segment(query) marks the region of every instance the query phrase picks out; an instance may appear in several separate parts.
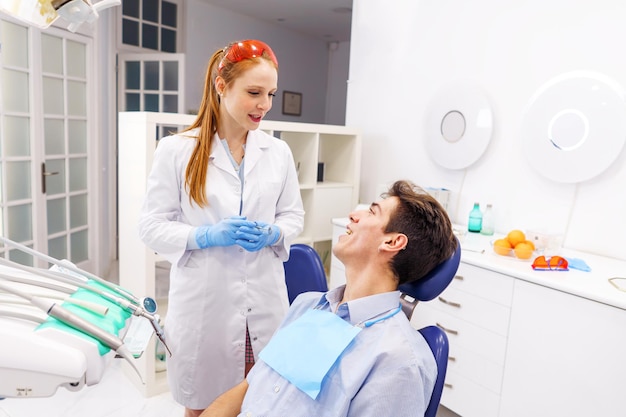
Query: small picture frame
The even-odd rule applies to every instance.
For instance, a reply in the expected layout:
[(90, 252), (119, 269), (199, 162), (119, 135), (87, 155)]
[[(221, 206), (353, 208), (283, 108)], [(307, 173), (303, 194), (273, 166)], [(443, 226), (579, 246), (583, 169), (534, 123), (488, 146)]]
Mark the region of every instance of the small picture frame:
[(302, 94), (300, 93), (288, 91), (283, 91), (283, 102), (282, 113), (286, 115), (300, 116), (302, 108)]

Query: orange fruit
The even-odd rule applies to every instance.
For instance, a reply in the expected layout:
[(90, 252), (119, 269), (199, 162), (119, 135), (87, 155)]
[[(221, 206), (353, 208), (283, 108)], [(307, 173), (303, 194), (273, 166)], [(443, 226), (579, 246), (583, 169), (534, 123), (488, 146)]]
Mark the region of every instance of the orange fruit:
[(529, 259), (533, 254), (534, 247), (529, 244), (525, 242), (521, 242), (516, 245), (514, 249), (515, 256), (520, 259)]
[(512, 247), (507, 239), (496, 239), (493, 244), (493, 248), (496, 253), (500, 255), (506, 256), (510, 254)]
[(506, 237), (509, 242), (511, 245), (511, 247), (515, 248), (518, 244), (523, 242), (526, 241), (526, 237), (524, 233), (520, 230), (514, 229), (516, 230), (511, 230)]
[(531, 246), (533, 251), (537, 248), (535, 247), (534, 243), (530, 240), (526, 240), (523, 242)]

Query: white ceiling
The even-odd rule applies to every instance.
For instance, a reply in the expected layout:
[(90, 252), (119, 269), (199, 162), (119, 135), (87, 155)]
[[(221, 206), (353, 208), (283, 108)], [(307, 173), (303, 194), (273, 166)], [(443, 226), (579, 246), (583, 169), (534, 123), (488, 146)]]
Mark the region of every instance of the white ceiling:
[(352, 0), (211, 0), (202, 0), (205, 2), (235, 12), (273, 23), (292, 30), (330, 42), (341, 42), (350, 40), (351, 26), (351, 16)]

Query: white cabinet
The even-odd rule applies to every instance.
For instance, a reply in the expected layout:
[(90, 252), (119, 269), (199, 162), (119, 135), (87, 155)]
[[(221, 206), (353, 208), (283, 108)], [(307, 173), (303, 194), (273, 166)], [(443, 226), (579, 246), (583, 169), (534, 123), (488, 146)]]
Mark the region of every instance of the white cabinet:
[[(330, 268), (332, 229), (331, 219), (344, 216), (355, 207), (358, 201), (361, 152), (361, 139), (356, 130), (341, 126), (265, 121), (260, 125), (262, 129), (286, 142), (292, 151), (298, 173), (305, 214), (304, 230), (296, 242), (310, 244), (319, 252), (328, 275)], [(318, 181), (318, 165), (323, 163), (323, 181)]]
[(483, 268), (461, 263), (458, 272), (449, 287), (437, 298), (429, 302), (418, 304), (414, 312), (412, 321), (413, 327), (420, 328), (433, 324), (445, 329), (450, 343), (450, 354), (444, 390), (442, 395), (441, 404), (464, 417), (497, 417), (506, 353), (506, 347), (514, 279)]
[[(441, 404), (463, 417), (591, 416), (615, 417), (624, 415), (622, 395), (626, 390), (626, 362), (622, 359), (626, 348), (626, 311), (622, 309), (534, 283), (503, 273), (461, 262), (457, 276), (439, 299), (417, 305), (412, 322), (417, 329), (431, 323), (446, 329), (450, 343), (450, 360)], [(599, 279), (593, 275), (585, 277), (589, 282)], [(561, 279), (562, 275), (554, 276), (550, 279)]]
[[(333, 254), (331, 249), (331, 261), (329, 281), (329, 289), (333, 289), (346, 283), (345, 274), (345, 267), (341, 261)], [(346, 233), (346, 227), (349, 222), (349, 217), (333, 218), (332, 220), (333, 228), (332, 245), (334, 246), (337, 242), (340, 236)]]
[[(355, 130), (341, 126), (293, 123), (289, 122), (261, 121), (261, 129), (283, 140), (290, 146), (298, 171), (301, 194), (306, 214), (304, 230), (295, 242), (309, 244), (319, 252), (328, 272), (330, 265), (332, 226), (331, 221), (332, 217), (345, 216), (358, 202), (361, 149), (361, 138)], [(195, 119), (194, 115), (142, 112), (121, 112), (119, 116), (118, 224), (119, 234), (119, 264), (120, 284), (134, 293), (155, 297), (155, 271), (156, 255), (139, 240), (137, 229), (139, 213), (144, 198), (147, 177), (150, 171), (157, 138), (165, 131), (177, 130), (192, 123)], [(130, 371), (128, 376), (135, 381), (144, 395), (150, 396), (167, 390), (165, 372), (156, 372), (154, 339), (137, 365), (146, 384), (142, 385)], [(324, 181), (317, 181), (318, 163), (324, 163)], [(166, 310), (162, 306), (159, 312), (163, 315)], [(167, 300), (159, 300), (162, 305)]]
[(626, 351), (626, 311), (618, 308), (534, 284), (518, 280), (515, 284), (500, 415), (504, 417), (585, 416), (620, 417), (626, 415), (623, 397), (626, 392), (626, 361), (623, 356)]

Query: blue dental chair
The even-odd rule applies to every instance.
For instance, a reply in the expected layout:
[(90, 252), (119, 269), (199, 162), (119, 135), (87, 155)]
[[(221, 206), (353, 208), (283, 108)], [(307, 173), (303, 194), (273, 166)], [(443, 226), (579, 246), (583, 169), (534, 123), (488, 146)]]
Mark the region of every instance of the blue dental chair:
[[(436, 297), (445, 290), (455, 276), (460, 262), (461, 252), (460, 243), (457, 239), (457, 248), (451, 257), (437, 266), (423, 278), (418, 281), (400, 286), (402, 309), (410, 320), (419, 301), (430, 301)], [(442, 394), (447, 367), (449, 350), (449, 345), (446, 333), (440, 327), (432, 325), (418, 330), (426, 340), (436, 360), (438, 372), (432, 394), (424, 417), (435, 417)]]
[[(298, 294), (309, 291), (327, 291), (328, 287), (322, 262), (317, 253), (312, 247), (302, 244), (293, 244), (291, 248), (289, 260), (284, 263), (285, 275), (290, 305)], [(430, 301), (444, 291), (453, 279), (460, 263), (461, 251), (460, 244), (457, 239), (457, 248), (451, 257), (436, 267), (424, 277), (417, 282), (402, 285), (398, 288), (402, 293), (400, 299), (403, 311), (410, 320), (415, 308), (419, 301)], [(436, 361), (438, 372), (432, 394), (424, 417), (435, 417), (442, 394), (447, 367), (449, 348), (448, 339), (444, 331), (436, 326), (428, 326), (418, 330), (426, 340)]]
[(327, 280), (322, 262), (316, 250), (310, 246), (303, 244), (293, 244), (290, 248), (290, 255), (288, 260), (284, 264), (285, 277), (288, 293), (289, 303), (291, 304), (298, 294), (305, 292), (312, 291), (317, 291), (324, 292), (328, 291)]

